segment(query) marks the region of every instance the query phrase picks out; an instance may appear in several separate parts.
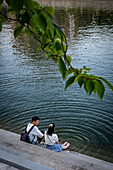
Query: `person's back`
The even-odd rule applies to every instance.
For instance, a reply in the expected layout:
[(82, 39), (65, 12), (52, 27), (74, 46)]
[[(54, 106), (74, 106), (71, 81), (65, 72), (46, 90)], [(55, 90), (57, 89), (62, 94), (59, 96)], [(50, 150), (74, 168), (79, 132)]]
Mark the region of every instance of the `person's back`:
[(40, 121), (39, 117), (35, 116), (32, 118), (32, 123), (28, 123), (26, 130), (28, 132), (31, 128), (33, 125), (34, 127), (29, 134), (29, 138), (31, 143), (35, 144), (36, 143), (38, 139), (42, 139), (44, 135), (43, 134), (38, 128), (37, 126), (39, 123), (39, 119)]
[(45, 145), (52, 145), (58, 142), (58, 136), (57, 135), (53, 133), (52, 135), (49, 135), (47, 131), (45, 131)]
[(52, 150), (58, 152), (63, 151), (61, 150), (66, 149), (71, 145), (67, 142), (66, 141), (63, 145), (59, 144), (58, 136), (54, 133), (55, 124), (53, 123), (52, 122), (49, 126), (47, 131), (45, 131), (45, 147), (50, 150)]

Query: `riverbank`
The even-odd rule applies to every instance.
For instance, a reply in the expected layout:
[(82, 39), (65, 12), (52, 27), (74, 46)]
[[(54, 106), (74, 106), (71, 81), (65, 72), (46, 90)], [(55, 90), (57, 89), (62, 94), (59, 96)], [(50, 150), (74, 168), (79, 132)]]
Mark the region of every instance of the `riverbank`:
[(113, 10), (113, 1), (111, 0), (40, 0), (42, 1), (38, 0), (38, 2), (42, 5), (47, 5), (47, 6), (49, 5), (54, 7), (58, 7), (73, 8), (92, 8), (96, 10), (104, 9), (109, 10)]
[(20, 169), (31, 169), (36, 170), (34, 169), (43, 170), (50, 170), (54, 169), (59, 170), (73, 170), (71, 169), (80, 170), (112, 170), (113, 168), (113, 164), (102, 160), (97, 159), (92, 157), (77, 153), (73, 153), (65, 151), (59, 153), (48, 150), (43, 147), (29, 144), (24, 142), (20, 141), (20, 135), (1, 129), (0, 130), (0, 138), (1, 136), (0, 143), (0, 162), (11, 166)]

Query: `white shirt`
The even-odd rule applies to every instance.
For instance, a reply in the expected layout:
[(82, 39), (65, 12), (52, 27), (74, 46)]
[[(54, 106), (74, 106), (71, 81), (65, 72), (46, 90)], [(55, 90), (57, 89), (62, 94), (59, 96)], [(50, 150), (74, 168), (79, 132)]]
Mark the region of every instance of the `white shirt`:
[(45, 131), (45, 145), (52, 145), (56, 143), (57, 141), (58, 143), (58, 136), (56, 134), (52, 134), (52, 136), (48, 135), (47, 136), (47, 131)]
[[(30, 143), (31, 142), (37, 142), (37, 137), (42, 138), (43, 136), (43, 135), (40, 130), (39, 130), (37, 126), (35, 126), (31, 123), (30, 122), (27, 126), (26, 132), (27, 131), (28, 132), (33, 125), (34, 127), (29, 134)], [(33, 141), (33, 139), (34, 139), (34, 140)]]

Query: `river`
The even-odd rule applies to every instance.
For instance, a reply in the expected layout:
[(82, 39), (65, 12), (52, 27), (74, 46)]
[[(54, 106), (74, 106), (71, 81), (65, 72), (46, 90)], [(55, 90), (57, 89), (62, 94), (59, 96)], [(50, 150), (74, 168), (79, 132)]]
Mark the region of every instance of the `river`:
[[(22, 34), (16, 39), (13, 38), (13, 29), (16, 24), (9, 22), (3, 25), (3, 30), (0, 34), (0, 128), (2, 128), (14, 132), (19, 133), (23, 132), (26, 124), (31, 121), (32, 116), (36, 115), (40, 117), (39, 128), (45, 130), (48, 126), (49, 123), (53, 122), (57, 125), (55, 131), (58, 135), (61, 143), (67, 141), (71, 143), (70, 150), (93, 156), (102, 159), (113, 162), (113, 92), (105, 85), (106, 90), (102, 101), (99, 100), (98, 96), (92, 95), (88, 96), (83, 88), (79, 89), (78, 85), (73, 85), (65, 91), (65, 81), (63, 81), (57, 66), (52, 60), (46, 60), (43, 53), (37, 51), (39, 44), (31, 37), (29, 38)], [(98, 1), (99, 3), (93, 0), (93, 5), (84, 2), (87, 1), (76, 1), (75, 7), (71, 1), (61, 1), (60, 5), (53, 1), (50, 2), (42, 0), (41, 3), (54, 6), (55, 10), (54, 21), (61, 26), (67, 37), (68, 41), (68, 53), (72, 58), (72, 62), (74, 67), (80, 68), (84, 66), (92, 68), (91, 74), (100, 75), (107, 79), (113, 86), (113, 10), (111, 1), (105, 2), (107, 1)], [(63, 2), (66, 5), (62, 5)]]

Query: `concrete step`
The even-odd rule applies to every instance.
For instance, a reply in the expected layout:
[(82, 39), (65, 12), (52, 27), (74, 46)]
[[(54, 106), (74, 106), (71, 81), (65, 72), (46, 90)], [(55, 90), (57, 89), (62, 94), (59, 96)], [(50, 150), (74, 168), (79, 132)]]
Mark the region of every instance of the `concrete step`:
[(10, 148), (2, 145), (0, 145), (0, 162), (4, 163), (6, 165), (2, 165), (3, 168), (4, 166), (8, 165), (12, 167), (14, 167), (18, 169), (27, 170), (38, 170), (36, 169), (41, 170), (53, 170), (53, 168), (48, 167), (32, 161), (28, 159), (30, 156), (30, 155), (24, 152), (19, 151), (15, 149)]
[(23, 170), (23, 168), (29, 169), (33, 169), (33, 170), (37, 169), (39, 170), (39, 168), (44, 170), (45, 169), (65, 170), (113, 170), (113, 163), (111, 163), (101, 160), (85, 155), (75, 152), (71, 153), (71, 152), (64, 151), (59, 153), (52, 151), (36, 145), (34, 145), (20, 141), (20, 135), (1, 129), (0, 130), (0, 161), (3, 163), (8, 164), (16, 168), (19, 168)]

